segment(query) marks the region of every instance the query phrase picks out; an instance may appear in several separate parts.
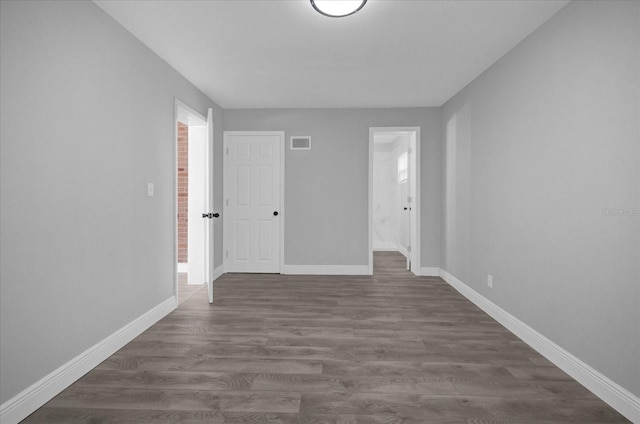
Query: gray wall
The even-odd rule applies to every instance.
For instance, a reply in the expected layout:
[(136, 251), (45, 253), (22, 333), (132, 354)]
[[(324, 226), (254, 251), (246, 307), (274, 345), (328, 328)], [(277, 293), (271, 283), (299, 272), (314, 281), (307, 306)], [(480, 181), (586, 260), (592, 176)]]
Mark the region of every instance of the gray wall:
[[(636, 395), (640, 395), (639, 347), (640, 216), (607, 216), (602, 209), (639, 208), (640, 118), (640, 2), (572, 2), (442, 107), (442, 126), (457, 113), (458, 151), (454, 248), (448, 248), (447, 235), (443, 235), (444, 268), (492, 301)], [(494, 289), (487, 289), (487, 273), (494, 276)]]
[[(639, 100), (640, 3), (573, 2), (441, 108), (337, 110), (231, 110), (224, 112), (91, 2), (2, 2), (0, 6), (0, 85), (1, 95), (0, 148), (0, 404), (173, 294), (173, 101), (176, 96), (202, 113), (214, 106), (216, 126), (215, 169), (216, 211), (222, 206), (222, 129), (229, 130), (283, 130), (290, 135), (312, 135), (312, 151), (286, 152), (285, 205), (287, 215), (285, 264), (365, 265), (367, 261), (368, 127), (373, 126), (420, 126), (422, 131), (422, 266), (442, 266), (467, 284), (635, 394), (640, 394), (639, 346), (640, 216), (604, 216), (602, 209), (638, 208), (640, 193)], [(444, 125), (456, 113), (458, 140), (455, 243), (441, 242)], [(215, 266), (222, 264), (222, 220), (216, 220)], [(146, 198), (146, 182), (156, 183), (156, 197)], [(494, 289), (486, 288), (486, 274), (494, 274)]]
[[(1, 173), (0, 335), (0, 404), (174, 294), (173, 274), (174, 182), (174, 95), (204, 114), (208, 107), (216, 107), (217, 137), (221, 144), (222, 111), (193, 86), (91, 2), (2, 2), (0, 7)], [(146, 197), (146, 182), (155, 182), (155, 198)]]
[(409, 108), (405, 109), (360, 109), (224, 110), (224, 130), (285, 130), (286, 143), (292, 135), (309, 135), (312, 140), (312, 149), (308, 151), (292, 151), (287, 148), (285, 155), (285, 265), (366, 265), (368, 261), (368, 169), (369, 127), (388, 126), (421, 126), (422, 209), (421, 214), (421, 266), (439, 267), (440, 263), (440, 250), (442, 151), (439, 108)]

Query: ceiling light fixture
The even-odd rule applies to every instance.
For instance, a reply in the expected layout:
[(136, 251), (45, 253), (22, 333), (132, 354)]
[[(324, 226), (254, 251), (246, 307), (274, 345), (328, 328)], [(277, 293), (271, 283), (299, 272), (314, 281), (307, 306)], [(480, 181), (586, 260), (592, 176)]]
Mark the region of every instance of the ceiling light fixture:
[(316, 11), (328, 17), (343, 17), (351, 15), (357, 12), (363, 8), (367, 1), (368, 0), (310, 0), (311, 4)]

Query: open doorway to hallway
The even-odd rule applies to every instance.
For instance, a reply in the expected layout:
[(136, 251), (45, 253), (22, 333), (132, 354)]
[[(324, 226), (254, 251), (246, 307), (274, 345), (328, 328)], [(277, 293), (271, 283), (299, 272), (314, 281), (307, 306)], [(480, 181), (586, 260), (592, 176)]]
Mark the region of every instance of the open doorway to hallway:
[(379, 265), (384, 262), (386, 270), (397, 266), (401, 269), (412, 271), (415, 275), (419, 273), (419, 164), (419, 128), (370, 128), (370, 192), (369, 196), (370, 222), (370, 269), (372, 273), (380, 269)]
[(210, 255), (209, 215), (209, 148), (207, 118), (176, 100), (176, 141), (175, 180), (176, 224), (176, 239), (175, 254), (177, 275), (176, 280), (176, 292), (179, 305), (207, 285)]

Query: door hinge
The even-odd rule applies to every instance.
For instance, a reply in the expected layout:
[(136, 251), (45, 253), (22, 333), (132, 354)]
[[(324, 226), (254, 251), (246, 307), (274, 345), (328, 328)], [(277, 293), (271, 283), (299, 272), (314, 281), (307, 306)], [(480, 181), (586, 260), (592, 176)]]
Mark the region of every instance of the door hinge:
[(229, 155), (229, 149), (227, 146), (226, 151), (226, 155)]
[(229, 204), (229, 200), (227, 198), (226, 200), (226, 206), (230, 205)]
[(225, 257), (228, 258), (228, 249), (225, 253)]
[(407, 247), (407, 252), (411, 252), (411, 247), (409, 244)]

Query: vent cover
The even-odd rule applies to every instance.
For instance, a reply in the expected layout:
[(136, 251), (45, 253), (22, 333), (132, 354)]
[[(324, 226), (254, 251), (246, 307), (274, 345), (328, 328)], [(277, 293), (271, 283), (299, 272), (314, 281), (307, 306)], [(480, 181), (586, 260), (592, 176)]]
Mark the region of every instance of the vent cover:
[(311, 137), (309, 136), (293, 136), (290, 138), (291, 142), (291, 150), (310, 150), (311, 148)]

